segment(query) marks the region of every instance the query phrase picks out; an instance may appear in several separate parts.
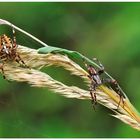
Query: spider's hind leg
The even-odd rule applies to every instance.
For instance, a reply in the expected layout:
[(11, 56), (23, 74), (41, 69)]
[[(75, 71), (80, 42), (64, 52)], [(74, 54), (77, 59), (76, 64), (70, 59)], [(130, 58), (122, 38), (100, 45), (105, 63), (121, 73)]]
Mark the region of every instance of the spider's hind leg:
[(4, 63), (0, 63), (0, 67), (3, 78), (6, 79), (4, 72), (3, 66), (4, 68)]
[(18, 53), (16, 55), (15, 61), (20, 64), (20, 65), (25, 67), (28, 68), (30, 67), (26, 65), (26, 64), (22, 59)]
[(119, 98), (120, 98), (118, 102), (117, 109), (118, 110), (121, 103), (123, 104), (123, 108), (124, 107), (125, 101), (125, 97), (121, 91), (117, 82), (115, 79), (105, 78), (107, 79), (102, 79), (102, 83), (105, 84), (109, 84), (110, 88), (111, 88), (118, 94)]

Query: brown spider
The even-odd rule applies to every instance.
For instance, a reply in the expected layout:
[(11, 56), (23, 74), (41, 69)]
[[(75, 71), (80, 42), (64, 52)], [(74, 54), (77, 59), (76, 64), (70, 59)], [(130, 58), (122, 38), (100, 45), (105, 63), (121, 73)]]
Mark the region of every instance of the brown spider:
[(110, 88), (111, 88), (116, 91), (116, 93), (120, 96), (120, 100), (118, 104), (117, 109), (118, 109), (121, 102), (121, 100), (124, 106), (124, 102), (125, 96), (121, 90), (116, 80), (114, 79), (107, 78), (103, 78), (99, 77), (102, 76), (100, 75), (104, 73), (104, 67), (101, 63), (97, 58), (94, 58), (94, 62), (95, 60), (99, 63), (100, 69), (97, 69), (95, 68), (91, 65), (88, 66), (85, 62), (85, 65), (87, 69), (89, 74), (88, 76), (91, 81), (90, 88), (90, 93), (92, 101), (93, 107), (95, 106), (93, 105), (97, 103), (96, 94), (96, 92), (95, 92), (98, 87), (99, 86), (103, 84), (107, 84), (108, 83)]
[(26, 66), (26, 64), (24, 62), (21, 58), (17, 51), (17, 48), (18, 46), (16, 42), (15, 31), (13, 27), (12, 32), (13, 30), (13, 39), (9, 38), (8, 36), (4, 34), (0, 36), (0, 68), (2, 71), (3, 77), (5, 80), (5, 76), (3, 67), (5, 62), (10, 61), (15, 61), (20, 64), (20, 61), (22, 65)]

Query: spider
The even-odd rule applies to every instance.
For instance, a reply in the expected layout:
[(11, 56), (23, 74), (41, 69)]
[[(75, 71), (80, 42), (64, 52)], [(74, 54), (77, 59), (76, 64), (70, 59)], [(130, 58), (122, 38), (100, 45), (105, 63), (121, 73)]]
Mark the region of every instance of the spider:
[[(103, 84), (108, 83), (110, 87), (116, 91), (116, 92), (120, 97), (120, 101), (119, 101), (117, 109), (118, 109), (119, 106), (121, 102), (122, 101), (124, 105), (124, 100), (125, 96), (121, 91), (117, 82), (115, 79), (106, 78), (106, 79), (100, 77), (100, 75), (104, 73), (104, 67), (97, 58), (94, 58), (94, 60), (98, 61), (100, 68), (101, 69), (96, 69), (91, 65), (88, 66), (85, 62), (85, 65), (87, 68), (89, 74), (88, 76), (91, 81), (90, 88), (90, 93), (92, 101), (92, 104), (96, 104), (97, 102), (96, 96), (96, 92), (95, 92), (98, 87), (99, 86)], [(93, 106), (94, 108), (94, 105)]]
[(4, 63), (8, 61), (15, 61), (20, 64), (20, 63), (25, 66), (26, 66), (25, 62), (23, 61), (17, 51), (18, 44), (17, 46), (15, 32), (14, 28), (12, 28), (13, 35), (13, 39), (12, 39), (6, 35), (4, 34), (0, 36), (0, 68), (2, 72), (3, 78), (6, 79), (4, 72), (3, 66), (4, 68)]

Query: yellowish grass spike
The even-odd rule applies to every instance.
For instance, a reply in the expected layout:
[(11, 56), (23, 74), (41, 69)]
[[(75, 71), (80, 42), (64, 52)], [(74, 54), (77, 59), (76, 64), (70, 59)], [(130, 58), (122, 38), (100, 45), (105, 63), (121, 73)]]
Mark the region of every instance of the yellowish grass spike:
[[(139, 130), (140, 130), (140, 116), (138, 112), (136, 110), (132, 105), (128, 99), (125, 99), (124, 105), (122, 102), (121, 102), (119, 107), (117, 111), (114, 110), (114, 112), (118, 115), (111, 115), (113, 116), (132, 126), (133, 127), (134, 127)], [(112, 90), (104, 86), (100, 86), (99, 88), (104, 92), (109, 95), (116, 104), (116, 105), (118, 104), (120, 99), (119, 99), (120, 97)]]
[[(91, 99), (89, 92), (83, 89), (81, 89), (75, 86), (68, 86), (60, 82), (55, 80), (45, 73), (40, 71), (42, 67), (50, 66), (52, 65), (61, 66), (68, 70), (73, 74), (78, 76), (90, 83), (90, 81), (87, 76), (88, 74), (86, 71), (77, 64), (64, 55), (47, 53), (49, 54), (39, 54), (38, 55), (37, 50), (24, 47), (19, 45), (18, 50), (19, 53), (21, 57), (25, 62), (27, 65), (31, 67), (31, 69), (27, 68), (23, 68), (19, 66), (20, 65), (15, 62), (10, 62), (5, 64), (4, 67), (5, 74), (7, 78), (11, 80), (15, 80), (19, 82), (26, 82), (32, 86), (39, 87), (46, 87), (55, 92), (68, 98), (87, 99)], [(117, 109), (120, 99), (119, 95), (113, 90), (103, 85), (100, 85), (96, 91), (97, 97), (97, 101), (101, 104), (110, 109), (115, 113), (113, 116), (119, 119), (125, 123), (138, 130), (140, 130), (140, 116), (139, 114), (127, 98), (126, 99), (124, 104), (120, 102), (120, 105), (118, 109)]]

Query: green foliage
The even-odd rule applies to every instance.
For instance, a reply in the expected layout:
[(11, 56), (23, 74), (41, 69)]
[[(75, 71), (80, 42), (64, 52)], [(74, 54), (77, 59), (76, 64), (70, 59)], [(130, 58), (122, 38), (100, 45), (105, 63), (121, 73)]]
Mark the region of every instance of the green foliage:
[[(9, 21), (37, 37), (51, 46), (56, 46), (63, 49), (52, 48), (48, 50), (42, 48), (39, 52), (44, 53), (52, 51), (57, 51), (68, 52), (65, 50), (70, 50), (71, 54), (78, 52), (89, 58), (96, 57), (105, 65), (107, 72), (117, 79), (132, 103), (140, 110), (140, 104), (139, 100), (140, 96), (139, 80), (140, 70), (140, 38), (140, 3), (46, 3), (40, 2), (32, 3), (34, 2), (27, 3), (23, 2), (5, 3), (0, 3), (0, 17)], [(65, 98), (49, 91), (45, 88), (43, 89), (30, 87), (26, 84), (13, 82), (9, 83), (1, 77), (0, 82), (0, 137), (65, 137), (69, 138), (78, 137), (108, 137), (112, 138), (121, 137), (140, 137), (139, 132), (122, 123), (122, 122), (108, 115), (110, 112), (97, 104), (96, 111), (93, 110), (90, 101), (86, 101), (70, 99)], [(61, 81), (65, 81), (69, 85), (80, 85), (82, 79), (74, 79), (66, 73), (55, 68), (49, 71), (54, 79), (58, 77)], [(19, 44), (38, 49), (43, 46), (41, 46), (33, 40), (18, 32), (16, 33), (17, 41)], [(2, 25), (0, 29), (0, 32), (8, 34), (12, 36), (10, 28)], [(79, 57), (77, 53), (75, 58)]]
[(70, 57), (83, 59), (82, 58), (81, 56), (80, 53), (77, 53), (79, 52), (69, 50), (56, 47), (49, 46), (47, 47), (39, 48), (38, 53), (45, 54), (50, 53), (54, 53), (65, 54), (69, 56)]

